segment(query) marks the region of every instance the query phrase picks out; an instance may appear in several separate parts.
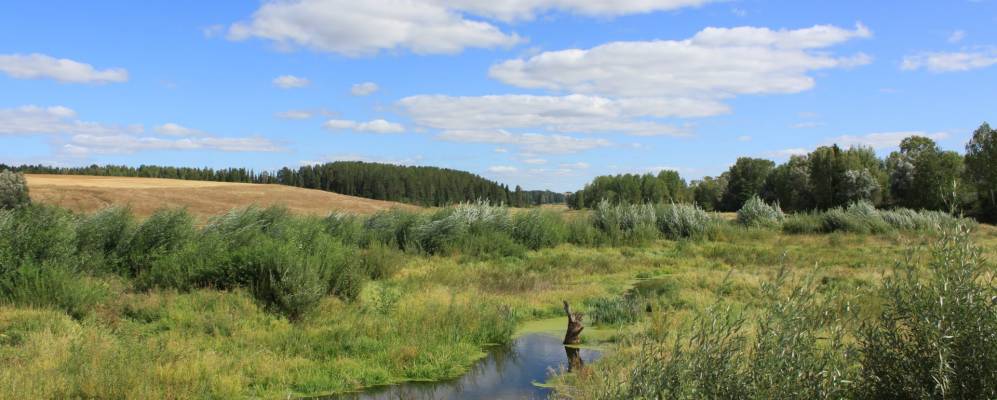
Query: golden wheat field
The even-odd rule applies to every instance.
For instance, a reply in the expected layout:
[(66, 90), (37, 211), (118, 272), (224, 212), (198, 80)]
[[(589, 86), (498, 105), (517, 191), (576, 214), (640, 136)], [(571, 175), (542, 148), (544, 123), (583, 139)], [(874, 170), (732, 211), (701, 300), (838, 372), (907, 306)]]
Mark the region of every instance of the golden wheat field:
[(316, 190), (277, 185), (197, 181), (150, 178), (27, 174), (26, 177), (32, 201), (58, 205), (79, 212), (89, 212), (113, 205), (129, 206), (138, 217), (146, 217), (162, 207), (185, 207), (192, 213), (201, 217), (215, 215), (234, 208), (252, 205), (267, 206), (277, 204), (287, 206), (293, 213), (323, 215), (333, 212), (345, 212), (366, 214), (397, 207), (413, 209), (417, 207), (394, 202), (375, 200)]

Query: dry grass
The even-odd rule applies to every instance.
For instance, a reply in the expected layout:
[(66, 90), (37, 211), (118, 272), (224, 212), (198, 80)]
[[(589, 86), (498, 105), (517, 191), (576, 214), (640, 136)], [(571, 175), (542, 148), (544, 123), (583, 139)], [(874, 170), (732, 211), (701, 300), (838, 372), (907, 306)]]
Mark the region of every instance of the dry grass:
[(90, 212), (113, 205), (128, 205), (138, 217), (147, 217), (156, 210), (165, 207), (186, 207), (191, 213), (201, 217), (221, 214), (233, 208), (248, 206), (253, 204), (264, 206), (279, 204), (287, 206), (293, 213), (323, 215), (336, 211), (366, 214), (397, 207), (413, 209), (418, 207), (394, 202), (374, 200), (322, 191), (278, 185), (271, 185), (148, 178), (55, 175), (26, 174), (30, 195), (33, 201), (57, 205), (79, 212)]

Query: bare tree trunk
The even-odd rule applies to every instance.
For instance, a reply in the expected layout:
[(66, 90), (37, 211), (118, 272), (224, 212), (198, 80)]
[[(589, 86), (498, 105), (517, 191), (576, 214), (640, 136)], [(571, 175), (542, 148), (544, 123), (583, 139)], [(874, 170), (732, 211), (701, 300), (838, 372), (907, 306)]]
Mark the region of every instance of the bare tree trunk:
[(582, 322), (583, 315), (580, 313), (572, 313), (569, 305), (567, 301), (563, 301), (564, 309), (568, 318), (568, 324), (566, 333), (563, 344), (578, 344), (581, 342), (580, 338), (580, 334), (584, 328)]
[(584, 368), (584, 361), (581, 357), (580, 353), (580, 349), (576, 347), (565, 346), (566, 355), (568, 362), (568, 372), (578, 371)]

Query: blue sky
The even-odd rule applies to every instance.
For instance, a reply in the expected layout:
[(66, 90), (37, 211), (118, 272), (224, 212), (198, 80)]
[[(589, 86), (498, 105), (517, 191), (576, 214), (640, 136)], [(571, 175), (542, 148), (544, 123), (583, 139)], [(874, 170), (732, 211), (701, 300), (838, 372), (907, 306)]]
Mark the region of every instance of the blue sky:
[(504, 1), (462, 0), (318, 0), (247, 2), (151, 1), (7, 1), (0, 4), (0, 162), (62, 165), (149, 164), (267, 169), (338, 160), (357, 160), (451, 167), (529, 189), (576, 190), (596, 175), (676, 169), (688, 180), (721, 173), (740, 155), (780, 160), (823, 144), (868, 145), (887, 155), (904, 136), (915, 133), (935, 137), (943, 148), (961, 150), (974, 128), (984, 121), (997, 122), (997, 2), (990, 0), (913, 1), (531, 0)]

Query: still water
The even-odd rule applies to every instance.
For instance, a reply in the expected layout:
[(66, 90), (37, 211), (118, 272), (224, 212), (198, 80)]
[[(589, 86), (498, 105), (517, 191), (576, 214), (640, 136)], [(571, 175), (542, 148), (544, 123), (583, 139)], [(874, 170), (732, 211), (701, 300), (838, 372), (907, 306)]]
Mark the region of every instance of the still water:
[(598, 350), (570, 348), (564, 346), (559, 338), (544, 334), (534, 333), (517, 337), (511, 345), (492, 348), (487, 357), (479, 362), (463, 376), (454, 380), (433, 382), (415, 382), (376, 388), (359, 393), (335, 396), (328, 399), (355, 400), (438, 399), (545, 399), (551, 390), (533, 384), (545, 382), (553, 371), (574, 369), (598, 359), (601, 354)]

